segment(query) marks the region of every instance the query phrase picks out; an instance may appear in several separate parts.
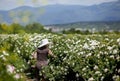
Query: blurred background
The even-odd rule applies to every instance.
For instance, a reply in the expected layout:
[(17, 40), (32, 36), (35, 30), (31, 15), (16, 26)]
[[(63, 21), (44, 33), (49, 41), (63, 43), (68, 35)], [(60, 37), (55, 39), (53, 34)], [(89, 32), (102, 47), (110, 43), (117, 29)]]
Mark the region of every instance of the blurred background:
[[(80, 33), (82, 31), (92, 32), (105, 31), (111, 31), (109, 32), (116, 31), (120, 32), (120, 1), (118, 0), (76, 0), (34, 0), (1, 0), (0, 5), (0, 25), (1, 23), (0, 29), (4, 31), (5, 31), (5, 26), (13, 24), (12, 26), (16, 24), (20, 26), (17, 26), (20, 31), (21, 26), (25, 26), (21, 28), (27, 28), (25, 29), (29, 30), (30, 26), (35, 26), (32, 28), (30, 29), (38, 29), (34, 27), (39, 24), (40, 27), (40, 25), (46, 30), (48, 30), (54, 32), (65, 33), (69, 31), (72, 32)], [(11, 28), (13, 29), (15, 27)], [(38, 33), (40, 32), (35, 32)], [(7, 27), (6, 29), (8, 29)], [(3, 33), (2, 31), (1, 33)], [(17, 29), (16, 27), (15, 28)], [(74, 31), (71, 31), (72, 30)]]

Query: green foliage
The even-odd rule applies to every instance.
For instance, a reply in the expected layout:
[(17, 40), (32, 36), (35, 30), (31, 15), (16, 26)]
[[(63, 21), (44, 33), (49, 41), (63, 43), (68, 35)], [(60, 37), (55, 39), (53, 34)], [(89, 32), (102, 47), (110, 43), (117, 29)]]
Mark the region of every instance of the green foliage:
[[(35, 64), (35, 59), (33, 59), (32, 54), (39, 44), (39, 42), (44, 38), (48, 38), (50, 42), (51, 40), (53, 43), (50, 47), (50, 48), (57, 57), (58, 58), (55, 58), (49, 57), (49, 61), (50, 61), (48, 66), (42, 68), (43, 73), (45, 73), (47, 78), (51, 81), (80, 81), (80, 78), (84, 78), (87, 81), (110, 81), (108, 80), (112, 79), (115, 81), (119, 81), (120, 77), (119, 76), (120, 52), (120, 39), (119, 34), (108, 34), (102, 35), (98, 34), (90, 35), (68, 34), (61, 35), (53, 34), (45, 34), (41, 33), (43, 34), (31, 34), (17, 35), (19, 34), (13, 35), (0, 35), (0, 63), (1, 61), (0, 70), (0, 81), (11, 79), (11, 81), (17, 81), (15, 80), (22, 81), (26, 81), (29, 77), (33, 78), (33, 71), (30, 70), (31, 66)], [(11, 67), (15, 68), (14, 71), (9, 72), (9, 70), (8, 66)], [(19, 77), (15, 78), (15, 75), (18, 75), (22, 77)]]
[(25, 26), (19, 25), (21, 24), (14, 23), (9, 25), (5, 24), (0, 24), (0, 34), (19, 34), (32, 33), (46, 33), (51, 32), (45, 29), (44, 28), (41, 24), (37, 23), (29, 24)]
[(24, 28), (24, 27), (19, 24), (16, 24), (14, 23), (10, 25), (11, 32), (9, 33), (14, 34), (18, 34), (21, 33), (19, 34), (25, 33)]
[(27, 33), (35, 33), (33, 32), (40, 33), (45, 31), (45, 30), (41, 24), (37, 23), (33, 23), (33, 24), (26, 25), (26, 29)]

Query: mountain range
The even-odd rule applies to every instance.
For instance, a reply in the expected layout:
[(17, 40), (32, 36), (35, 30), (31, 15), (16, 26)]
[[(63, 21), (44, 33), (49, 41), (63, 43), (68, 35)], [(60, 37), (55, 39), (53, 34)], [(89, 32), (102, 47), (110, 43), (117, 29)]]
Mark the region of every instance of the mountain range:
[(7, 23), (11, 23), (16, 22), (22, 24), (26, 24), (36, 22), (40, 23), (44, 25), (59, 24), (71, 23), (76, 22), (88, 22), (95, 21), (99, 22), (104, 21), (110, 22), (108, 21), (120, 21), (120, 1), (115, 1), (117, 2), (110, 2), (104, 3), (97, 5), (88, 6), (76, 5), (59, 5), (61, 4), (49, 5), (45, 6), (37, 7), (24, 6), (9, 10), (0, 10), (0, 23), (6, 22)]

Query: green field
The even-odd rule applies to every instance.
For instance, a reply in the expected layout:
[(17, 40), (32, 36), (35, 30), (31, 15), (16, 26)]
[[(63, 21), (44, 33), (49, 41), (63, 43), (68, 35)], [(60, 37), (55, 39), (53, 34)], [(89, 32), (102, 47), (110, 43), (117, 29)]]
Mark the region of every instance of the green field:
[(50, 46), (50, 48), (57, 57), (58, 58), (53, 58), (49, 56), (49, 64), (47, 67), (43, 67), (43, 71), (46, 75), (49, 80), (52, 81), (80, 81), (81, 79), (82, 78), (87, 81), (120, 81), (120, 34), (93, 34), (89, 35), (71, 34), (60, 34), (62, 35), (54, 34), (26, 34), (22, 35), (16, 34), (1, 34), (0, 37), (0, 81), (26, 81), (34, 77), (34, 70), (30, 69), (33, 64), (34, 66), (35, 61), (32, 56), (32, 52), (36, 49), (40, 42), (43, 38), (48, 38), (52, 43)]

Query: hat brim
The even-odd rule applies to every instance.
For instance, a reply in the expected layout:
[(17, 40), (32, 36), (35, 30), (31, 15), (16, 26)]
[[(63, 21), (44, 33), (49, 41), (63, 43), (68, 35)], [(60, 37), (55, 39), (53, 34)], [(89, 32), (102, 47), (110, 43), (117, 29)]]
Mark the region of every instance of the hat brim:
[(52, 43), (49, 42), (42, 44), (38, 46), (38, 48), (42, 47), (46, 45), (50, 44)]

